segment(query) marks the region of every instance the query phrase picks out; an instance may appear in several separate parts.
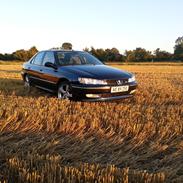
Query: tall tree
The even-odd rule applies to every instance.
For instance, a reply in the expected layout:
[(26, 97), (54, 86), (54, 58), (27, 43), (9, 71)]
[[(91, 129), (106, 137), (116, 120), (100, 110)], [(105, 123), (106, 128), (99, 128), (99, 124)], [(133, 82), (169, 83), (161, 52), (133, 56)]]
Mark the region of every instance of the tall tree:
[(178, 37), (175, 42), (174, 53), (174, 55), (175, 59), (180, 60), (182, 60), (183, 62), (183, 35), (182, 37)]
[(34, 46), (32, 47), (28, 50), (28, 58), (29, 56), (28, 60), (29, 59), (35, 55), (38, 51), (36, 47)]
[(116, 62), (124, 61), (124, 55), (120, 54), (118, 49), (116, 48), (108, 49), (104, 49), (106, 50), (99, 48), (101, 49), (96, 49), (93, 47), (92, 46), (90, 50), (87, 48), (83, 49), (86, 51), (90, 53), (96, 57), (100, 60), (105, 62), (108, 61), (118, 61)]
[(62, 48), (68, 50), (72, 50), (72, 44), (67, 42), (66, 42), (62, 44)]
[(13, 53), (12, 55), (17, 59), (15, 60), (27, 61), (34, 55), (38, 52), (37, 48), (34, 46), (32, 47), (28, 50), (23, 50), (25, 49), (18, 50), (14, 52)]
[(140, 48), (136, 48), (135, 50), (131, 50), (127, 51), (126, 49), (125, 53), (127, 61), (132, 62), (136, 62), (147, 61), (151, 61), (153, 57), (150, 51), (145, 50), (147, 49), (142, 48), (138, 47)]
[(173, 56), (172, 54), (166, 51), (163, 51), (159, 49), (161, 48), (157, 48), (154, 52), (154, 60), (157, 61), (168, 61), (172, 60)]

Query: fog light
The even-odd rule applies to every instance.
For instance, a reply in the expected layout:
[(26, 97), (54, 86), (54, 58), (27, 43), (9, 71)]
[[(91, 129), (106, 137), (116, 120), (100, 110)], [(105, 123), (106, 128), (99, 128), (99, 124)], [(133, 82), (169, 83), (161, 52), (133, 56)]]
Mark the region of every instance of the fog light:
[(99, 98), (101, 96), (97, 94), (86, 94), (86, 97), (91, 98)]
[(136, 92), (136, 89), (135, 89), (131, 91), (130, 94), (132, 94)]

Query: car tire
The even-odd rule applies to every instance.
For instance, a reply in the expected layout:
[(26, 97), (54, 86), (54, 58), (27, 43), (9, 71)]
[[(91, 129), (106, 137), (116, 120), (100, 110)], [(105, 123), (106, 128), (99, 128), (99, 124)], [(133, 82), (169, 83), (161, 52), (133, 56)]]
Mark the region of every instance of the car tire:
[(68, 81), (64, 81), (60, 83), (58, 87), (57, 95), (58, 99), (72, 99), (72, 93), (70, 83)]
[(31, 86), (29, 76), (27, 75), (25, 75), (24, 80), (24, 87), (28, 93), (31, 89)]

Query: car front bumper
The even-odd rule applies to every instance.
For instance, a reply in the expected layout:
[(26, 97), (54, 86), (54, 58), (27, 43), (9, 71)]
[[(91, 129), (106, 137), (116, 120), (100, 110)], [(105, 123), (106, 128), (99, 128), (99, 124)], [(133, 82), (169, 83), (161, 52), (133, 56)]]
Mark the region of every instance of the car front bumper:
[(135, 82), (131, 83), (126, 84), (130, 87), (129, 88), (128, 91), (125, 92), (111, 93), (111, 87), (115, 87), (117, 85), (98, 86), (94, 85), (96, 86), (77, 85), (72, 85), (72, 93), (74, 98), (84, 101), (106, 101), (122, 99), (127, 98), (133, 97), (133, 93), (134, 94), (137, 87), (137, 83)]

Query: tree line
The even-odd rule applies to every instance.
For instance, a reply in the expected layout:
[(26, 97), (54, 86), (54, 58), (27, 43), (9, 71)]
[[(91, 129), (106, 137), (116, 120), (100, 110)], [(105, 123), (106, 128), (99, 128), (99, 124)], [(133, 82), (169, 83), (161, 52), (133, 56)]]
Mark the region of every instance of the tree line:
[(26, 61), (28, 60), (34, 55), (38, 52), (37, 48), (34, 46), (32, 47), (28, 50), (23, 50), (25, 49), (18, 50), (16, 51), (11, 54), (6, 54), (8, 53), (2, 54), (0, 52), (0, 60), (9, 61), (15, 61), (13, 60), (19, 61), (17, 60), (22, 61)]
[[(175, 55), (166, 51), (160, 50), (160, 48), (158, 48), (153, 52), (152, 52), (140, 47), (133, 50), (126, 50), (124, 54), (121, 54), (117, 48), (107, 49), (94, 49), (92, 46), (91, 49), (86, 48), (84, 50), (90, 53), (98, 58), (102, 61), (107, 62), (107, 61), (127, 62), (137, 62), (148, 61), (146, 62), (153, 61), (171, 61), (176, 60), (175, 57)], [(183, 57), (182, 58), (183, 60)]]
[(161, 61), (183, 61), (183, 36), (181, 37), (180, 37), (175, 41), (174, 52), (175, 53), (170, 53), (159, 48), (152, 52), (140, 47), (133, 50), (126, 50), (124, 54), (121, 54), (117, 48), (107, 49), (96, 49), (92, 47), (89, 49), (90, 48), (85, 48), (84, 51), (86, 51), (90, 53), (98, 58), (102, 61), (106, 62), (108, 61), (113, 62), (111, 61), (118, 62), (137, 62), (148, 61), (146, 62), (152, 61), (156, 61), (154, 62)]
[[(175, 42), (174, 51), (174, 53), (170, 53), (159, 48), (152, 52), (140, 47), (133, 50), (126, 50), (123, 55), (120, 52), (117, 48), (107, 49), (101, 49), (103, 48), (96, 49), (93, 47), (89, 48), (85, 48), (84, 51), (88, 52), (95, 56), (100, 60), (104, 62), (140, 62), (145, 61), (143, 62), (156, 61), (154, 62), (163, 61), (183, 61), (183, 35), (182, 37), (178, 37)], [(29, 60), (32, 56), (38, 52), (37, 48), (34, 46), (27, 50), (22, 49), (16, 51), (11, 54), (0, 54), (0, 60), (11, 61), (16, 60), (25, 61)], [(61, 48), (68, 49), (72, 49), (72, 44), (70, 43), (63, 43)]]

